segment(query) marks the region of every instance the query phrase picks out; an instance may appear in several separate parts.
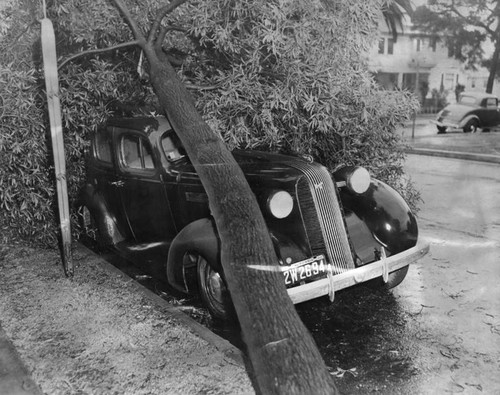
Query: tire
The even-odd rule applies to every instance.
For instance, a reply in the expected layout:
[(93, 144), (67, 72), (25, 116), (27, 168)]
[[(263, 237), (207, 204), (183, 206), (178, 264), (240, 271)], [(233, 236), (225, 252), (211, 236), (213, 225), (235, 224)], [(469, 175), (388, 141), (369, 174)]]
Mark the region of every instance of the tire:
[(93, 247), (102, 247), (102, 242), (101, 244), (98, 228), (94, 217), (90, 211), (86, 206), (82, 206), (79, 210), (80, 218), (80, 224), (82, 232), (82, 236), (85, 242), (89, 242)]
[(468, 121), (463, 128), (463, 132), (466, 133), (476, 133), (478, 129), (479, 125), (479, 123), (477, 119), (472, 119)]
[(212, 317), (217, 320), (224, 321), (232, 321), (236, 316), (229, 292), (223, 279), (218, 272), (214, 270), (204, 257), (194, 252), (190, 252), (184, 256), (192, 262), (196, 262), (199, 291), (202, 302), (209, 311)]
[(437, 126), (438, 134), (445, 134), (447, 129), (447, 127), (445, 126)]

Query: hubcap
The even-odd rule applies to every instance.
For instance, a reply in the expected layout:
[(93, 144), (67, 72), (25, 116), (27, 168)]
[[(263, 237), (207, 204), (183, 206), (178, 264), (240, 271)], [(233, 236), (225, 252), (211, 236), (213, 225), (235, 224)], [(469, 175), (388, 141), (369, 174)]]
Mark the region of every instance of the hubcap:
[(218, 273), (213, 270), (207, 265), (207, 275), (206, 273), (207, 287), (210, 294), (215, 301), (222, 304), (223, 302), (223, 298), (222, 294), (225, 287), (223, 283), (222, 279)]

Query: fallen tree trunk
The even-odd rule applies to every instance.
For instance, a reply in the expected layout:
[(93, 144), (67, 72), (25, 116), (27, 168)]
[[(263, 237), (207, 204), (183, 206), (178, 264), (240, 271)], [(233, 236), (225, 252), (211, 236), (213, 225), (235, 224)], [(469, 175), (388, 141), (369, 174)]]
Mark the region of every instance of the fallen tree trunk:
[[(221, 139), (210, 129), (196, 109), (192, 98), (163, 53), (160, 45), (155, 44), (152, 39), (157, 32), (150, 33), (150, 38), (146, 41), (120, 0), (113, 0), (125, 17), (148, 60), (150, 80), (164, 112), (183, 144), (195, 168), (208, 195), (210, 208), (221, 239), (221, 260), (228, 286), (241, 326), (256, 379), (257, 391), (266, 394), (328, 394), (337, 393), (334, 383), (311, 336), (299, 318), (285, 288), (284, 281), (278, 266), (276, 254), (260, 209), (242, 171)], [(160, 19), (175, 6), (169, 5), (161, 10)], [(161, 25), (157, 22), (152, 27)]]

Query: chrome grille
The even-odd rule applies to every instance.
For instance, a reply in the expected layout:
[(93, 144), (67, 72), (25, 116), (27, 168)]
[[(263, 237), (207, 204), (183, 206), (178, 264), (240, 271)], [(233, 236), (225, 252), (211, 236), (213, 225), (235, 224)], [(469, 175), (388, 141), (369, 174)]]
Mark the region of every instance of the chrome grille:
[(348, 237), (345, 226), (334, 183), (329, 172), (322, 166), (315, 164), (303, 164), (297, 161), (291, 165), (305, 174), (297, 184), (297, 196), (308, 236), (310, 245), (313, 255), (317, 255), (326, 251), (329, 261), (333, 266), (335, 274), (349, 270), (355, 267)]

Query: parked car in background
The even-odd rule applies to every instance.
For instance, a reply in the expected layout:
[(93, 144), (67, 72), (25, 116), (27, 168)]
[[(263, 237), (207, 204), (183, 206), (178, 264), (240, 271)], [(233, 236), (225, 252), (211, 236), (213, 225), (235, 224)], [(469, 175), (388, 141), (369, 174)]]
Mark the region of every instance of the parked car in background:
[(437, 119), (433, 122), (437, 125), (438, 133), (445, 133), (450, 129), (462, 129), (464, 133), (476, 133), (480, 127), (484, 131), (489, 131), (490, 128), (500, 125), (500, 112), (498, 98), (491, 94), (472, 92), (464, 92), (459, 95), (458, 103), (447, 106), (437, 114)]
[[(172, 289), (185, 293), (198, 293), (211, 314), (216, 318), (225, 319), (231, 314), (232, 307), (220, 258), (220, 241), (217, 226), (210, 213), (207, 195), (192, 164), (175, 132), (164, 117), (114, 119), (98, 130), (92, 138), (87, 165), (87, 178), (81, 194), (80, 210), (82, 225), (86, 234), (102, 245), (113, 249), (120, 255), (136, 263), (144, 269), (164, 278)], [(371, 280), (391, 289), (405, 279), (409, 264), (426, 254), (428, 247), (418, 243), (418, 231), (416, 219), (401, 196), (389, 186), (372, 178), (363, 167), (342, 166), (332, 174), (325, 167), (304, 158), (247, 150), (237, 150), (232, 153), (245, 174), (265, 218), (270, 236), (275, 246), (276, 258), (291, 300), (296, 303), (327, 295), (333, 298), (336, 291)]]

